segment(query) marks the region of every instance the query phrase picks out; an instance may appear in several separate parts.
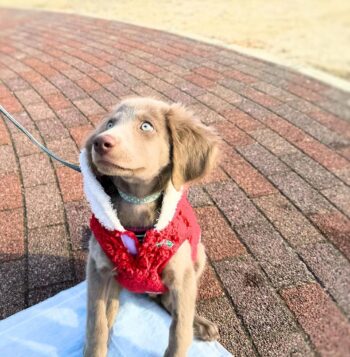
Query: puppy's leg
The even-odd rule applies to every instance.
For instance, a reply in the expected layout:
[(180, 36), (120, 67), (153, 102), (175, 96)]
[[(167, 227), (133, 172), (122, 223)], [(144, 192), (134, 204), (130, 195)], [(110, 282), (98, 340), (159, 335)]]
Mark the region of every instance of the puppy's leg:
[[(193, 322), (194, 336), (200, 340), (209, 341), (215, 340), (219, 338), (219, 332), (218, 328), (216, 324), (210, 321), (205, 318), (195, 314), (194, 320)], [(194, 266), (197, 283), (197, 287), (199, 285), (199, 281), (205, 267), (206, 257), (203, 244), (199, 244), (198, 249), (197, 260)], [(159, 303), (173, 316), (173, 299), (169, 293), (166, 293), (160, 296), (155, 296), (154, 299)]]
[[(194, 330), (194, 336), (200, 340), (209, 341), (215, 340), (220, 337), (218, 328), (216, 324), (210, 321), (203, 317), (199, 316), (196, 313), (193, 324)], [(200, 278), (204, 270), (206, 262), (206, 256), (204, 246), (200, 243), (198, 246), (197, 259), (194, 266), (195, 268), (196, 277), (197, 281), (197, 285), (199, 286)]]
[(113, 326), (115, 319), (117, 313), (119, 308), (119, 296), (121, 289), (120, 285), (116, 282), (116, 280), (112, 277), (109, 283), (109, 292), (108, 297), (107, 308), (106, 312), (108, 325), (109, 330), (111, 330)]
[(107, 355), (108, 327), (108, 323), (106, 313), (106, 291), (110, 277), (106, 274), (100, 274), (97, 269), (95, 261), (89, 256), (87, 267), (88, 295), (87, 314), (86, 335), (86, 339), (84, 351), (84, 356), (89, 357), (103, 357)]
[(169, 334), (169, 344), (164, 356), (169, 357), (185, 357), (188, 349), (191, 344), (193, 337), (193, 325), (195, 309), (196, 295), (196, 278), (194, 268), (191, 259), (191, 248), (188, 242), (185, 242), (164, 269), (163, 280), (169, 290), (169, 293), (172, 300), (172, 321)]

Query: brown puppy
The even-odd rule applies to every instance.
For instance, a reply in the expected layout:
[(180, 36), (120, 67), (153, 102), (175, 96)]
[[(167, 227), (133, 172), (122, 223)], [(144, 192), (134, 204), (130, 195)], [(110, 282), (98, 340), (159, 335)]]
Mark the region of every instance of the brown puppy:
[[(165, 191), (172, 186), (175, 197), (181, 191), (183, 186), (206, 175), (213, 166), (217, 152), (218, 140), (215, 134), (193, 117), (193, 115), (178, 104), (173, 105), (147, 98), (134, 98), (123, 101), (110, 116), (99, 125), (86, 142), (86, 160), (93, 173), (110, 197), (114, 208), (123, 227), (151, 227), (163, 219), (160, 212), (164, 203), (161, 196), (152, 202), (137, 204), (131, 203), (121, 197), (118, 191), (140, 198)], [(193, 330), (196, 337), (205, 340), (213, 340), (218, 338), (218, 329), (212, 322), (195, 315), (195, 304), (198, 281), (203, 271), (206, 259), (203, 245), (199, 243), (195, 262), (191, 256), (191, 244), (185, 240), (167, 263), (162, 272), (162, 282), (169, 290), (158, 299), (171, 314), (173, 318), (170, 330), (169, 344), (164, 356), (185, 356), (193, 338)], [(88, 306), (85, 356), (106, 356), (109, 333), (119, 306), (118, 298), (121, 288), (114, 276), (118, 273), (93, 235), (91, 236), (87, 269), (88, 293)]]

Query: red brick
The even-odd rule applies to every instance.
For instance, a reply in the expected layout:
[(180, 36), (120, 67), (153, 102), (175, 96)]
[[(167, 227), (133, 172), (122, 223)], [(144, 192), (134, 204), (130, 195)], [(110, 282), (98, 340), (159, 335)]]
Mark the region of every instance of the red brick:
[[(103, 88), (100, 89), (100, 90), (92, 92), (91, 95), (97, 102), (105, 108), (105, 109), (110, 110), (115, 107), (118, 102), (118, 98)], [(98, 114), (96, 115), (100, 115), (102, 114)]]
[(35, 58), (28, 58), (24, 60), (24, 64), (25, 63), (36, 70), (38, 72), (43, 75), (43, 76), (48, 78), (56, 75), (57, 73), (57, 71), (47, 64)]
[(30, 187), (51, 182), (55, 180), (52, 167), (51, 168), (50, 162), (46, 154), (40, 153), (22, 157), (20, 159), (20, 163), (23, 183), (24, 187)]
[(255, 263), (250, 259), (234, 259), (229, 261), (225, 260), (214, 263), (217, 272), (232, 299), (238, 313), (248, 330), (260, 355), (269, 356), (273, 350), (273, 355), (278, 356), (289, 356), (293, 354), (304, 356), (311, 356), (312, 354), (309, 346), (305, 340), (305, 336), (298, 327), (285, 305), (269, 284), (265, 276)]
[(60, 88), (62, 92), (66, 97), (72, 101), (79, 100), (83, 100), (83, 99), (88, 97), (88, 94), (85, 92), (79, 87), (73, 83), (68, 83)]
[(49, 82), (45, 80), (42, 80), (42, 81), (34, 83), (33, 86), (40, 95), (45, 98), (47, 96), (53, 94), (60, 94), (60, 90), (58, 89), (53, 85)]
[(225, 174), (221, 168), (216, 168), (216, 169), (212, 171), (209, 175), (203, 178), (199, 183), (199, 184), (203, 185), (215, 182), (219, 182), (224, 181), (228, 179), (227, 175)]
[(93, 115), (88, 117), (88, 119), (92, 124), (92, 125), (96, 127), (96, 126), (100, 124), (102, 120), (106, 118), (107, 114), (108, 113), (102, 113), (104, 114), (99, 114)]
[(325, 240), (324, 238), (316, 229), (305, 217), (305, 216), (298, 211), (286, 198), (279, 193), (254, 199), (254, 201), (283, 236), (293, 247), (298, 247), (306, 244)]
[(251, 84), (257, 81), (257, 78), (254, 77), (246, 74), (242, 72), (235, 70), (228, 70), (230, 71), (225, 71), (224, 74), (227, 77), (232, 78), (240, 82), (246, 83), (247, 84)]
[(141, 68), (147, 72), (154, 74), (158, 73), (158, 72), (162, 71), (162, 68), (152, 63), (137, 62), (137, 66)]
[(263, 128), (263, 126), (260, 122), (255, 119), (254, 119), (249, 115), (236, 108), (231, 108), (233, 109), (228, 109), (223, 111), (222, 114), (224, 117), (244, 131), (249, 132), (262, 128)]
[(287, 88), (288, 91), (309, 101), (315, 101), (317, 102), (322, 100), (322, 97), (318, 94), (308, 89), (298, 85), (292, 83), (288, 85)]
[(61, 72), (64, 70), (66, 70), (70, 68), (70, 65), (62, 61), (56, 59), (52, 61), (51, 60), (50, 64), (52, 67)]
[(0, 211), (0, 228), (1, 226), (0, 235), (0, 262), (11, 260), (22, 257), (24, 254), (24, 230), (23, 209), (15, 209), (13, 210)]
[(195, 102), (196, 101), (194, 98), (187, 94), (176, 88), (171, 89), (171, 90), (164, 92), (165, 95), (170, 98), (171, 101), (175, 102), (179, 102), (185, 104), (191, 104)]
[(87, 116), (92, 115), (103, 113), (106, 111), (92, 99), (90, 98), (86, 98), (88, 99), (83, 99), (74, 101), (74, 103), (83, 113), (83, 114)]
[(213, 183), (206, 186), (209, 194), (222, 211), (231, 224), (235, 227), (252, 223), (259, 222), (263, 217), (248, 198), (238, 187), (238, 186), (231, 181), (227, 181), (220, 183)]
[(339, 149), (336, 150), (340, 155), (344, 157), (349, 161), (350, 161), (350, 146), (348, 147), (346, 147)]
[(7, 129), (3, 120), (1, 120), (0, 123), (0, 145), (5, 145), (10, 144), (11, 141), (8, 133)]
[(198, 96), (205, 93), (205, 89), (199, 87), (190, 82), (183, 79), (179, 79), (174, 83), (181, 91), (185, 92), (190, 95), (194, 97)]
[(308, 155), (328, 169), (332, 171), (336, 169), (341, 169), (349, 166), (349, 162), (344, 158), (334, 152), (328, 148), (324, 145), (315, 140), (310, 137), (308, 137), (303, 140), (296, 143), (296, 146), (302, 150)]
[(296, 316), (299, 322), (308, 335), (320, 354), (324, 356), (346, 356), (350, 348), (350, 325), (346, 319), (327, 295), (318, 284), (308, 284), (286, 289), (281, 293), (288, 306)]
[[(74, 163), (78, 163), (78, 161), (79, 153), (76, 145), (73, 140), (69, 137), (61, 139), (60, 139), (48, 142), (48, 148), (52, 151), (58, 156), (69, 162)], [(52, 161), (55, 167), (58, 167), (64, 165), (59, 162), (55, 160)]]
[(202, 232), (202, 240), (209, 258), (214, 261), (223, 259), (229, 257), (233, 257), (242, 255), (247, 253), (244, 247), (239, 241), (236, 235), (231, 229), (216, 207), (203, 207), (201, 208), (197, 208), (196, 211)]
[(313, 215), (310, 217), (313, 222), (338, 249), (346, 256), (350, 259), (350, 239), (349, 241), (350, 233), (350, 220), (339, 212), (334, 212), (327, 214), (322, 214), (318, 213)]
[(2, 279), (2, 283), (0, 286), (0, 318), (2, 319), (14, 313), (24, 309), (26, 307), (24, 299), (25, 287), (25, 259), (18, 260), (5, 262), (0, 265), (0, 274), (2, 277), (6, 276), (6, 279)]
[(0, 97), (1, 99), (11, 96), (11, 92), (2, 84), (0, 84)]
[(283, 138), (276, 133), (266, 127), (265, 129), (260, 129), (253, 131), (250, 133), (254, 138), (258, 142), (278, 157), (291, 154), (298, 152), (298, 149), (288, 143), (288, 141)]
[(20, 180), (18, 175), (14, 174), (8, 174), (6, 175), (0, 175), (0, 210), (7, 209), (22, 207), (23, 203), (22, 202), (22, 197)]
[(197, 103), (198, 104), (194, 104), (187, 106), (187, 108), (193, 111), (196, 117), (198, 117), (201, 121), (207, 125), (210, 125), (219, 122), (223, 121), (224, 119), (221, 115), (210, 109), (203, 104)]
[(214, 125), (214, 128), (218, 130), (219, 133), (223, 138), (225, 140), (231, 145), (234, 147), (244, 146), (252, 144), (254, 142), (252, 138), (251, 138), (245, 133), (241, 130), (232, 124), (228, 122), (227, 123), (223, 122), (221, 122)]
[(47, 103), (53, 110), (58, 111), (67, 108), (71, 107), (71, 105), (69, 101), (61, 94), (53, 94), (46, 97), (45, 98), (45, 99)]
[(27, 89), (29, 90), (17, 91), (15, 93), (16, 96), (24, 106), (28, 106), (28, 105), (41, 103), (42, 101), (41, 97), (32, 89)]
[(64, 222), (63, 209), (62, 202), (57, 186), (54, 184), (50, 184), (46, 185), (42, 185), (34, 187), (28, 188), (25, 191), (27, 214), (27, 224), (29, 229), (62, 223)]
[(235, 228), (242, 240), (269, 277), (273, 286), (277, 288), (293, 285), (300, 282), (305, 282), (314, 280), (312, 276), (302, 261), (295, 252), (290, 249), (281, 236), (266, 219), (257, 223)]
[(224, 292), (218, 280), (212, 267), (208, 265), (207, 265), (201, 277), (199, 286), (198, 291), (198, 300), (207, 299), (224, 296)]
[(283, 137), (292, 143), (295, 143), (299, 141), (304, 139), (306, 135), (303, 131), (291, 124), (285, 120), (277, 116), (274, 115), (264, 120), (264, 123)]
[(318, 109), (316, 110), (312, 110), (307, 113), (309, 117), (319, 122), (324, 125), (328, 128), (335, 131), (341, 135), (347, 138), (350, 138), (350, 124), (347, 122), (331, 114)]
[(2, 98), (1, 99), (1, 104), (6, 110), (12, 114), (15, 113), (19, 112), (23, 110), (23, 108), (19, 102), (13, 95)]
[(75, 83), (84, 90), (88, 93), (98, 90), (101, 88), (100, 84), (99, 84), (87, 76), (83, 78), (76, 81)]
[(9, 89), (14, 92), (14, 91), (18, 91), (23, 90), (30, 89), (31, 85), (19, 77), (15, 77), (6, 81), (6, 83)]
[[(31, 140), (20, 132), (21, 133), (16, 133), (12, 135), (13, 141), (15, 145), (16, 149), (16, 153), (19, 157), (34, 154), (39, 152), (39, 148), (33, 144)], [(42, 142), (39, 132), (37, 130), (33, 130), (31, 129), (30, 131), (33, 136), (40, 142)]]
[[(14, 114), (14, 118), (27, 129), (30, 131), (34, 130), (36, 128), (35, 127), (34, 123), (26, 112), (22, 111)], [(9, 126), (8, 124), (8, 129), (10, 130), (12, 134), (18, 134), (19, 132), (18, 128), (14, 125), (10, 124)]]
[(190, 204), (194, 207), (199, 207), (211, 205), (213, 204), (210, 198), (207, 193), (203, 190), (203, 188), (199, 186), (192, 186), (189, 190), (188, 197)]
[(219, 113), (221, 113), (230, 108), (233, 108), (230, 104), (223, 100), (219, 97), (215, 95), (210, 93), (207, 93), (196, 97), (198, 98), (197, 99), (214, 110), (215, 111)]
[(238, 105), (242, 102), (243, 98), (243, 97), (238, 94), (234, 91), (223, 86), (218, 84), (214, 86), (207, 89), (211, 92), (215, 94), (229, 103), (234, 105)]
[(64, 138), (68, 136), (69, 136), (67, 129), (66, 129), (58, 119), (54, 118), (49, 118), (51, 119), (41, 120), (36, 123), (39, 130), (42, 136), (46, 142), (50, 141)]
[(340, 178), (343, 182), (350, 186), (350, 166), (348, 166), (342, 169), (332, 171), (336, 176)]
[(28, 231), (28, 284), (30, 289), (41, 286), (45, 286), (73, 279), (73, 274), (68, 247), (68, 239), (64, 225), (52, 225), (54, 226), (36, 228)]
[(68, 107), (70, 108), (61, 109), (57, 110), (57, 114), (61, 121), (64, 125), (65, 127), (70, 128), (85, 124), (89, 123), (88, 122), (85, 117), (80, 111), (73, 107)]
[(250, 338), (243, 328), (241, 321), (234, 311), (230, 301), (226, 297), (207, 300), (204, 300), (197, 302), (197, 310), (200, 316), (202, 316), (217, 324), (220, 334), (220, 342), (232, 355), (239, 356), (253, 357), (257, 355), (252, 347), (252, 343)]
[(230, 165), (225, 165), (225, 170), (242, 189), (246, 192), (248, 196), (252, 197), (256, 197), (268, 195), (276, 192), (276, 190), (267, 179), (263, 176), (255, 169), (249, 164), (245, 161), (241, 161), (243, 163)]
[(76, 81), (81, 79), (85, 77), (84, 73), (81, 72), (75, 68), (73, 68), (69, 67), (69, 68), (63, 71), (61, 71), (63, 74), (73, 81)]
[(224, 78), (222, 74), (216, 71), (206, 67), (199, 67), (192, 70), (197, 73), (198, 73), (203, 76), (215, 81), (220, 79)]
[(26, 108), (29, 113), (31, 117), (34, 121), (38, 121), (46, 119), (52, 118), (55, 116), (51, 109), (44, 103), (40, 103), (42, 104), (36, 104), (28, 105)]
[(185, 79), (203, 88), (208, 88), (214, 86), (215, 83), (212, 81), (198, 74), (192, 73), (193, 74), (185, 75), (184, 78)]
[(97, 71), (97, 72), (90, 73), (90, 76), (97, 82), (103, 85), (108, 84), (113, 82), (114, 80), (112, 77), (105, 73), (101, 71)]
[(288, 172), (272, 176), (270, 179), (297, 207), (299, 207), (304, 214), (308, 215), (317, 214), (315, 213), (323, 214), (333, 212), (334, 208), (321, 194), (308, 184), (294, 172)]
[(81, 148), (83, 147), (88, 136), (91, 132), (92, 132), (93, 128), (89, 123), (88, 125), (78, 126), (70, 129), (70, 133), (76, 143), (79, 148)]
[(348, 186), (344, 185), (338, 185), (338, 186), (326, 189), (321, 192), (329, 199), (330, 203), (331, 202), (349, 217), (350, 217), (350, 189)]
[(350, 317), (350, 264), (344, 256), (330, 243), (318, 243), (314, 244), (309, 244), (302, 247), (298, 251), (302, 258), (309, 268), (322, 284), (328, 292), (343, 310), (347, 317)]
[(60, 187), (64, 202), (75, 201), (82, 200), (83, 196), (82, 178), (80, 173), (76, 172), (71, 169), (67, 167), (59, 167), (56, 171), (59, 182)]
[(263, 175), (268, 176), (289, 171), (289, 168), (278, 158), (272, 154), (259, 144), (255, 142), (255, 144), (243, 146), (237, 149), (245, 158), (259, 170)]
[(327, 170), (318, 163), (300, 151), (294, 154), (283, 156), (282, 160), (292, 168), (315, 188), (321, 190), (335, 186), (341, 184), (331, 172)]
[(267, 108), (272, 108), (276, 107), (281, 104), (281, 102), (273, 97), (267, 94), (261, 92), (253, 88), (247, 88), (240, 91), (241, 95), (245, 96), (249, 98), (253, 101)]

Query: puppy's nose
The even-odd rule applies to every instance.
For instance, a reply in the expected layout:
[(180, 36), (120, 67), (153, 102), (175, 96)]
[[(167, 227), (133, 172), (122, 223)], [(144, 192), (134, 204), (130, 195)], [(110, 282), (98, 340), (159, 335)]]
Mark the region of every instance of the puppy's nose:
[(115, 145), (116, 143), (115, 139), (113, 137), (109, 135), (103, 135), (105, 136), (100, 136), (96, 138), (93, 145), (96, 152), (101, 155), (108, 153)]

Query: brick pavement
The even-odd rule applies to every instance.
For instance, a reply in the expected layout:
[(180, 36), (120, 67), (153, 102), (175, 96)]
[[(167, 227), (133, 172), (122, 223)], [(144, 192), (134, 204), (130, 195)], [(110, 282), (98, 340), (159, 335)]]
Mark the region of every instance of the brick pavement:
[[(195, 111), (207, 125), (214, 126), (225, 140), (220, 170), (191, 191), (190, 197), (202, 225), (209, 263), (200, 291), (198, 309), (219, 324), (224, 345), (237, 356), (287, 356), (344, 356), (350, 352), (350, 121), (349, 94), (285, 68), (226, 49), (157, 31), (109, 21), (62, 14), (3, 10), (0, 15), (0, 102), (44, 143), (64, 158), (76, 162), (78, 152), (87, 134), (114, 104), (128, 95), (147, 95), (170, 101), (180, 101)], [(29, 143), (15, 128), (2, 120), (0, 124), (0, 317), (4, 318), (84, 279), (89, 210), (84, 199), (79, 175), (50, 160)]]

